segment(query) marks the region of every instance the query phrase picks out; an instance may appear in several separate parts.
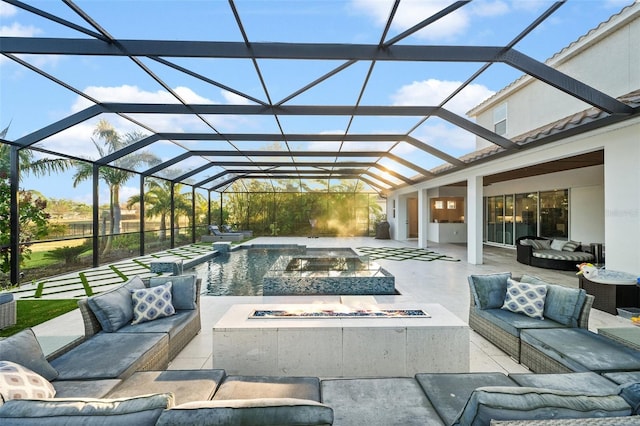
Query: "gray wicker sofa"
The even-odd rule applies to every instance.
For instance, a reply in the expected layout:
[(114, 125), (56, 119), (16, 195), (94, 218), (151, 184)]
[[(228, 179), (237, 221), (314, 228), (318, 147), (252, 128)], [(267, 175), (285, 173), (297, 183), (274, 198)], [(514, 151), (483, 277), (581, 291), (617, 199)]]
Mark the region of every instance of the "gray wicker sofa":
[(515, 313), (501, 308), (506, 296), (508, 280), (512, 278), (510, 273), (506, 272), (500, 274), (478, 275), (472, 275), (468, 277), (470, 293), (469, 326), (492, 343), (519, 362), (521, 358), (521, 348), (520, 335), (522, 330), (530, 329), (574, 327), (587, 328), (591, 309), (594, 298), (581, 289), (573, 289), (545, 282), (535, 277), (524, 275), (517, 280), (535, 285), (544, 285), (548, 288), (544, 305), (544, 319), (533, 318), (521, 313)]
[[(116, 379), (126, 379), (136, 371), (167, 369), (168, 364), (201, 329), (199, 306), (200, 280), (194, 275), (181, 276), (160, 276), (149, 279), (145, 282), (138, 277), (133, 278), (115, 289), (79, 300), (78, 304), (84, 321), (85, 333), (84, 340), (76, 346), (59, 355), (54, 355), (50, 361), (53, 367), (59, 371), (59, 380)], [(175, 309), (174, 315), (132, 325), (131, 292), (136, 289), (142, 289), (165, 284), (172, 281), (173, 305)]]

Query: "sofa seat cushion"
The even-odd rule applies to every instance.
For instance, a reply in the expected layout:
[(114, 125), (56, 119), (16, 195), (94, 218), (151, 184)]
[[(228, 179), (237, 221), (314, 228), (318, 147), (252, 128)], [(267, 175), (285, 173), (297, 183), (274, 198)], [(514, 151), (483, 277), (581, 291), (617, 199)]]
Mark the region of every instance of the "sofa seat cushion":
[(50, 381), (58, 377), (58, 371), (49, 363), (45, 357), (41, 347), (32, 329), (25, 329), (0, 341), (0, 360), (10, 361), (23, 366), (29, 369)]
[(609, 395), (585, 395), (580, 392), (571, 392), (540, 388), (520, 387), (482, 387), (475, 390), (454, 425), (462, 425), (473, 426), (488, 425), (492, 419), (499, 420), (573, 419), (580, 418), (626, 416), (631, 415), (631, 408), (622, 397), (615, 394)]
[(508, 376), (515, 382), (524, 387), (535, 387), (567, 391), (580, 392), (587, 394), (613, 394), (617, 393), (617, 384), (594, 372), (580, 372), (578, 373), (540, 374), (527, 373), (511, 374)]
[(168, 335), (164, 333), (108, 333), (100, 332), (59, 357), (53, 360), (52, 364), (59, 372), (58, 380), (82, 380), (126, 378), (142, 367), (160, 352), (164, 351), (166, 361), (164, 362), (165, 368), (168, 361)]
[(414, 378), (350, 378), (348, 379), (322, 379), (321, 384), (322, 402), (333, 408), (336, 425), (395, 425), (410, 426), (439, 425), (443, 424), (437, 412), (418, 383)]
[[(57, 398), (104, 398), (112, 390), (123, 381), (119, 379), (104, 379), (102, 380), (65, 380), (51, 382), (55, 389)], [(145, 394), (150, 392), (139, 393), (141, 394)]]
[(9, 292), (0, 292), (0, 305), (3, 304), (11, 302), (14, 300), (14, 296), (13, 293)]
[(225, 371), (221, 369), (204, 369), (200, 370), (182, 370), (148, 371), (136, 372), (109, 393), (106, 397), (115, 398), (130, 397), (141, 394), (152, 393), (171, 392), (174, 396), (176, 405), (194, 401), (206, 401), (211, 399), (214, 393), (225, 376)]
[(320, 401), (320, 382), (318, 378), (314, 377), (261, 376), (227, 376), (216, 392), (213, 398), (215, 400), (241, 399), (262, 398), (296, 398), (316, 401)]
[(129, 324), (117, 330), (116, 334), (125, 333), (168, 333), (170, 340), (184, 328), (198, 312), (193, 310), (187, 310), (185, 311), (178, 311), (174, 315), (138, 324)]
[(544, 250), (533, 250), (532, 256), (537, 258), (568, 261), (580, 263), (585, 262), (590, 262), (594, 260), (594, 256), (590, 253), (584, 252), (575, 252), (560, 250), (556, 250), (546, 249)]
[(556, 329), (537, 329), (523, 330), (521, 334), (521, 341), (525, 342), (544, 354), (560, 363), (573, 371), (593, 371), (599, 373), (614, 371), (625, 371), (640, 370), (640, 353), (614, 341), (581, 328), (558, 328)]
[(21, 425), (65, 425), (98, 424), (104, 426), (138, 425), (136, 426), (154, 425), (164, 410), (173, 406), (172, 394), (140, 395), (133, 398), (112, 400), (85, 398), (48, 399), (36, 400), (15, 400), (9, 401), (0, 407), (0, 424)]
[(486, 386), (517, 386), (516, 383), (503, 373), (418, 373), (415, 377), (437, 412), (445, 424), (449, 425), (453, 422), (464, 407), (471, 394), (476, 388)]
[(328, 406), (318, 402), (300, 399), (280, 398), (266, 398), (264, 399), (247, 399), (191, 402), (177, 406), (163, 412), (158, 420), (157, 425), (198, 425), (202, 426), (213, 425), (279, 425), (283, 426), (292, 425), (300, 426), (329, 425), (333, 424), (333, 410)]
[(492, 309), (488, 310), (476, 310), (476, 313), (480, 316), (486, 319), (510, 334), (517, 337), (520, 336), (520, 331), (524, 329), (549, 328), (555, 328), (564, 327), (563, 325), (552, 320), (546, 319), (541, 320), (541, 319), (532, 318), (523, 314), (513, 312), (501, 309)]

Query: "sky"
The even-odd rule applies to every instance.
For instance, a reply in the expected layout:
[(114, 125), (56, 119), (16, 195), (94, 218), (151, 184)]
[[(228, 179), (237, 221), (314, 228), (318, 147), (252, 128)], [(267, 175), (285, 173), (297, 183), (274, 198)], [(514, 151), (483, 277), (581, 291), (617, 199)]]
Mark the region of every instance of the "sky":
[[(254, 42), (350, 43), (378, 44), (392, 5), (391, 0), (239, 0), (234, 3), (248, 38)], [(246, 97), (197, 80), (150, 59), (140, 57), (140, 61), (189, 104), (253, 104), (250, 97), (278, 102), (342, 63), (338, 61), (257, 60), (268, 91), (266, 95), (251, 60), (170, 58), (173, 63), (186, 67), (242, 92)], [(74, 3), (113, 37), (128, 39), (243, 41), (228, 1), (216, 0), (78, 0)], [(21, 59), (100, 101), (123, 102), (177, 103), (177, 99), (128, 58), (74, 56), (19, 55)], [(403, 40), (399, 44), (494, 46), (506, 45), (553, 3), (541, 0), (477, 0)], [(0, 57), (0, 130), (10, 126), (6, 139), (15, 140), (89, 106), (93, 103), (5, 57)], [(376, 62), (360, 105), (436, 105), (483, 65), (479, 63), (440, 63), (430, 62), (393, 64)], [(546, 60), (629, 4), (629, 0), (569, 0), (514, 48), (538, 61)], [(192, 116), (131, 116), (156, 132), (211, 132), (211, 126), (223, 133), (280, 133), (275, 119), (265, 116), (206, 116), (207, 123)], [(405, 133), (420, 121), (415, 117), (357, 117), (349, 124), (349, 117), (305, 117), (281, 116), (279, 125), (288, 133), (344, 133), (348, 127), (350, 133)], [(351, 105), (356, 101), (371, 63), (361, 61), (286, 103), (293, 105)], [(80, 158), (97, 158), (98, 154), (91, 140), (98, 118), (107, 119), (121, 134), (150, 131), (118, 116), (106, 114), (54, 135), (36, 145), (45, 149), (64, 149)], [(86, 35), (0, 1), (0, 36), (88, 38)], [(522, 75), (504, 64), (494, 64), (444, 107), (462, 115)], [(416, 128), (411, 135), (457, 157), (474, 151), (476, 137), (437, 118), (431, 118)], [(396, 36), (451, 3), (438, 0), (402, 0), (387, 39)], [(46, 185), (46, 196), (90, 202), (91, 189), (87, 182), (74, 189), (68, 174), (44, 179), (26, 176), (21, 185), (26, 188)], [(89, 29), (93, 28), (63, 2), (48, 0), (28, 0), (28, 4)], [(165, 161), (188, 149), (211, 149), (211, 142), (183, 141), (179, 144), (161, 140), (149, 148)], [(442, 162), (403, 142), (391, 151), (428, 169)], [(338, 150), (338, 143), (291, 142), (292, 150), (327, 150)], [(206, 159), (194, 157), (177, 166), (183, 172), (206, 163)], [(122, 187), (122, 200), (139, 191), (137, 179)], [(236, 142), (237, 148), (262, 149), (269, 144), (254, 142)], [(409, 177), (414, 172), (396, 164), (388, 166)], [(344, 144), (343, 150), (362, 149), (363, 144)], [(195, 177), (197, 181), (220, 170), (212, 169)], [(101, 188), (101, 199), (107, 195)], [(391, 144), (376, 147), (391, 148)]]

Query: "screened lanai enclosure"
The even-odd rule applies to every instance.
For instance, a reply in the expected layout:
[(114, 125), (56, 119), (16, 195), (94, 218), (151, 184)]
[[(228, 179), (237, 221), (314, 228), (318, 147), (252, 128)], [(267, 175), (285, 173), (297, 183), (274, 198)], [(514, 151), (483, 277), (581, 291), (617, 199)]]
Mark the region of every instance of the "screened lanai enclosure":
[[(0, 223), (3, 282), (14, 284), (71, 269), (80, 269), (200, 241), (210, 224), (227, 225), (259, 235), (372, 235), (387, 213), (386, 200), (389, 193), (485, 162), (631, 117), (637, 110), (573, 76), (546, 64), (545, 60), (611, 13), (594, 11), (589, 19), (573, 18), (581, 2), (541, 1), (524, 8), (520, 2), (375, 0), (371, 1), (90, 1), (4, 0), (0, 5), (0, 79), (1, 89), (0, 142)], [(551, 132), (507, 137), (506, 108), (491, 124), (474, 122), (465, 113), (526, 73), (596, 112), (587, 121)], [(552, 18), (564, 22), (565, 39), (547, 40), (545, 26)]]

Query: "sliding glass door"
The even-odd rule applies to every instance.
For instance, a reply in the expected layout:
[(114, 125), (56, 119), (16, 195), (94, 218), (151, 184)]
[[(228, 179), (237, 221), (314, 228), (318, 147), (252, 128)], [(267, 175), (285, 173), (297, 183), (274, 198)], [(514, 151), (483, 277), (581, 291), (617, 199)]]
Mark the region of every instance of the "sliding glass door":
[(554, 191), (540, 192), (540, 236), (552, 238), (568, 238), (569, 226), (568, 195), (568, 190), (558, 190)]
[(525, 236), (536, 236), (537, 234), (538, 202), (538, 193), (528, 193), (524, 194), (515, 194), (515, 239)]

